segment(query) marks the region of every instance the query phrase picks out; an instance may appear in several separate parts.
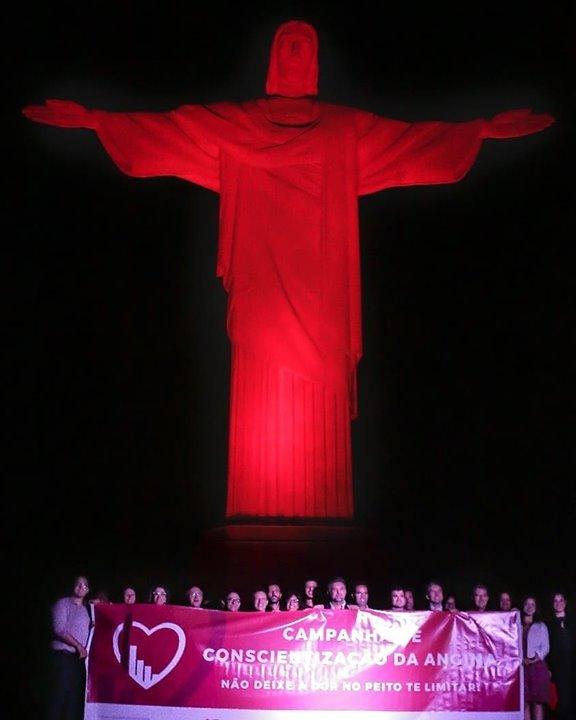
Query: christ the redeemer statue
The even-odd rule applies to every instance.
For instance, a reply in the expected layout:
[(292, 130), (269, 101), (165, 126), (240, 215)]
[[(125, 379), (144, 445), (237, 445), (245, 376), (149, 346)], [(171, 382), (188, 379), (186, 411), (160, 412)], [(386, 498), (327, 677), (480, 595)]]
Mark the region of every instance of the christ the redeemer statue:
[(122, 171), (134, 177), (176, 176), (221, 194), (218, 271), (228, 295), (227, 326), (232, 348), (227, 517), (352, 518), (354, 509), (352, 486), (350, 421), (356, 414), (355, 374), (362, 353), (357, 197), (393, 187), (459, 182), (473, 165), (484, 139), (518, 137), (542, 130), (554, 121), (550, 116), (525, 110), (505, 112), (493, 118), (459, 123), (429, 122), (410, 123), (381, 117), (352, 108), (317, 101), (317, 32), (308, 24), (293, 20), (279, 26), (274, 39), (264, 98), (245, 102), (183, 106), (166, 113), (93, 111), (70, 101), (48, 100), (45, 105), (25, 107), (24, 114), (31, 119), (56, 126), (94, 129), (108, 154)]

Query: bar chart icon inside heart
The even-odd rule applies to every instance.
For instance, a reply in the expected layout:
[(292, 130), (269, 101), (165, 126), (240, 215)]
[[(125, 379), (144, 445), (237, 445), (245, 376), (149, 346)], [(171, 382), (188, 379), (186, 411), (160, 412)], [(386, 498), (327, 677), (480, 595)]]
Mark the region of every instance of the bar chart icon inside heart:
[[(139, 622), (133, 622), (131, 626), (132, 630), (137, 629), (143, 631), (148, 638), (158, 632), (167, 631), (175, 633), (177, 637), (177, 645), (171, 658), (160, 672), (153, 672), (151, 664), (146, 664), (144, 659), (138, 657), (138, 645), (132, 643), (132, 635), (128, 647), (128, 659), (127, 666), (130, 677), (142, 687), (147, 690), (155, 685), (168, 675), (177, 665), (184, 651), (186, 643), (185, 634), (181, 627), (173, 623), (162, 623), (150, 628)], [(119, 644), (119, 635), (126, 627), (121, 623), (116, 628), (113, 637), (113, 650), (118, 663), (122, 662)]]

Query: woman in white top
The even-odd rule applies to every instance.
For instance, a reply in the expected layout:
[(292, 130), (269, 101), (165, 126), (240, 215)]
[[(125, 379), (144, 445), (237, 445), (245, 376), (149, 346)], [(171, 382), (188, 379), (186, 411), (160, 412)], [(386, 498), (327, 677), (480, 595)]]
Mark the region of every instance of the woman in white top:
[(540, 621), (537, 614), (537, 605), (536, 600), (533, 596), (529, 596), (524, 599), (521, 612), (522, 621), (524, 658), (525, 720), (544, 720), (544, 706), (549, 703), (549, 691), (550, 675), (546, 660), (550, 649), (548, 629), (544, 622)]

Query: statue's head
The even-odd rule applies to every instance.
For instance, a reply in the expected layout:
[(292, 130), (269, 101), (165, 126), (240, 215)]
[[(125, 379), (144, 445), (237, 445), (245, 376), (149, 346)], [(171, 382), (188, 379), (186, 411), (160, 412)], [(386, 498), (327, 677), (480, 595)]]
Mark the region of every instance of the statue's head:
[(318, 40), (316, 30), (307, 23), (293, 20), (282, 24), (276, 31), (272, 47), (266, 86), (266, 94), (271, 95), (277, 95), (291, 98), (316, 95), (318, 80)]

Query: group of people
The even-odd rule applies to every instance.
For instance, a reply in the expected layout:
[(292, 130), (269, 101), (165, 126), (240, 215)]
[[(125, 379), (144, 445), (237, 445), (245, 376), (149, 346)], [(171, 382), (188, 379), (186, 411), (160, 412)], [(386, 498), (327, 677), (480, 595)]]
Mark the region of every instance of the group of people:
[[(545, 720), (547, 709), (553, 708), (555, 717), (562, 720), (575, 717), (572, 689), (576, 673), (576, 621), (567, 610), (567, 597), (562, 591), (555, 593), (545, 622), (541, 615), (536, 597), (530, 595), (524, 597), (518, 608), (514, 607), (511, 592), (503, 591), (498, 594), (496, 611), (519, 611), (522, 631), (526, 720)], [(53, 696), (50, 708), (49, 720), (80, 717), (85, 679), (85, 662), (91, 625), (90, 605), (111, 602), (106, 592), (101, 591), (89, 596), (89, 583), (84, 575), (74, 580), (72, 595), (58, 600), (52, 607)], [(370, 592), (367, 583), (355, 583), (350, 593), (343, 577), (335, 577), (327, 584), (325, 597), (320, 596), (318, 580), (310, 578), (304, 581), (301, 592), (292, 591), (285, 593), (277, 582), (254, 589), (245, 603), (237, 591), (231, 589), (215, 603), (210, 601), (198, 585), (191, 585), (185, 593), (186, 604), (194, 609), (215, 609), (230, 612), (246, 611), (257, 612), (287, 612), (317, 608), (336, 610), (375, 610), (370, 604)], [(395, 585), (390, 588), (387, 611), (408, 612), (417, 610), (460, 612), (454, 595), (445, 594), (441, 582), (433, 580), (426, 585), (424, 606), (415, 608), (415, 594), (411, 588)], [(482, 613), (489, 610), (490, 593), (486, 584), (478, 583), (473, 588), (466, 612)], [(166, 585), (158, 584), (152, 587), (145, 601), (159, 606), (171, 603), (170, 591)], [(120, 602), (130, 605), (141, 601), (135, 587), (128, 585), (122, 589)]]

